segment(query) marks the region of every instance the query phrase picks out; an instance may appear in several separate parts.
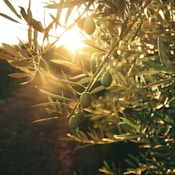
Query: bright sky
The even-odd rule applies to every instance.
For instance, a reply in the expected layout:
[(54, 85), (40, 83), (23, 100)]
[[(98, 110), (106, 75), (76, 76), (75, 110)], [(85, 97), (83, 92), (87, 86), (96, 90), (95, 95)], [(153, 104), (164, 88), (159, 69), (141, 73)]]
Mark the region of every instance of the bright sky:
[[(1, 16), (0, 17), (0, 46), (1, 44), (1, 43), (5, 43), (12, 44), (19, 43), (18, 38), (24, 40), (27, 38), (27, 32), (25, 31), (27, 28), (26, 22), (23, 20), (22, 24), (18, 24), (11, 21)], [(32, 0), (31, 3), (31, 7), (33, 15), (33, 17), (37, 20), (43, 20), (44, 9), (41, 7), (44, 6), (40, 3), (44, 2), (47, 2), (47, 0)], [(4, 1), (1, 0), (0, 5), (0, 13), (3, 13), (19, 21), (18, 19), (12, 11), (8, 8), (4, 2)], [(19, 6), (23, 6), (26, 10), (28, 6), (28, 0), (9, 0), (13, 5), (18, 13), (20, 14), (20, 10)], [(20, 21), (21, 23), (21, 20)]]
[[(28, 27), (25, 21), (23, 20), (19, 20), (13, 12), (7, 7), (5, 3), (1, 0), (0, 5), (0, 13), (3, 13), (23, 23), (19, 24), (11, 21), (1, 16), (0, 17), (0, 46), (2, 43), (13, 44), (18, 44), (19, 42), (18, 38), (19, 39), (23, 41), (27, 41), (27, 31)], [(49, 18), (44, 19), (47, 20), (46, 23), (50, 22), (51, 18), (50, 19), (49, 13), (53, 13), (53, 9), (50, 10), (42, 7), (45, 5), (41, 3), (46, 2), (48, 2), (48, 0), (31, 0), (31, 9), (34, 20), (35, 19), (42, 22), (43, 24), (44, 14)], [(65, 45), (68, 49), (74, 51), (81, 46), (82, 46), (82, 39), (78, 29), (75, 28), (75, 29), (67, 33), (62, 38), (62, 40), (60, 40), (61, 44)], [(19, 6), (23, 6), (26, 11), (28, 7), (28, 0), (9, 0), (19, 14), (20, 14), (20, 10)], [(41, 43), (42, 41), (43, 37), (41, 35)], [(45, 9), (45, 14), (44, 12)]]

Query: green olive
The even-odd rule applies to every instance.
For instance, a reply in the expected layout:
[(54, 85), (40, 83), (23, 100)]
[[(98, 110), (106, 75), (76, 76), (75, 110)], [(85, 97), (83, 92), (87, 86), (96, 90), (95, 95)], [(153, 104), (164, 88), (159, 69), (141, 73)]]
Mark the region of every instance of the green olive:
[(81, 94), (83, 95), (80, 96), (80, 105), (84, 108), (86, 108), (90, 106), (91, 102), (91, 94), (89, 92), (85, 92)]
[(83, 123), (84, 119), (84, 113), (82, 111), (78, 111), (75, 115), (75, 117), (77, 117), (79, 124)]
[(110, 73), (106, 72), (107, 73), (104, 73), (101, 79), (101, 84), (105, 87), (107, 87), (111, 85), (112, 81), (112, 75)]
[(86, 18), (81, 18), (78, 22), (77, 24), (80, 29), (83, 29), (84, 22)]
[(86, 34), (90, 35), (93, 34), (96, 28), (95, 22), (94, 21), (92, 17), (88, 17), (84, 20), (83, 24), (83, 28), (86, 33)]
[(79, 125), (79, 119), (74, 115), (70, 117), (69, 122), (69, 128), (73, 130), (76, 129)]

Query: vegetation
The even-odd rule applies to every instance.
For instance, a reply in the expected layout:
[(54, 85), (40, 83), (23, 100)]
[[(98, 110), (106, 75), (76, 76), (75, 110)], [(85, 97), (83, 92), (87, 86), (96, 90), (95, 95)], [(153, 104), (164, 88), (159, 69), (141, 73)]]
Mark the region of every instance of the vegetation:
[[(15, 17), (10, 17), (1, 12), (0, 15), (14, 22), (25, 21), (28, 28), (27, 33), (29, 38), (27, 42), (20, 41), (18, 45), (13, 46), (3, 43), (3, 48), (6, 53), (0, 55), (3, 59), (7, 60), (9, 64), (20, 71), (8, 75), (15, 78), (19, 78), (24, 80), (22, 84), (33, 83), (36, 88), (48, 97), (48, 102), (36, 105), (33, 107), (43, 107), (49, 115), (49, 117), (34, 122), (40, 122), (57, 118), (65, 118), (70, 127), (70, 131), (68, 134), (68, 139), (77, 141), (83, 145), (102, 144), (107, 144), (121, 142), (132, 142), (137, 143), (142, 151), (137, 156), (129, 155), (125, 161), (129, 166), (123, 173), (113, 165), (109, 165), (105, 160), (104, 165), (99, 171), (109, 175), (120, 174), (159, 174), (164, 175), (175, 173), (175, 120), (174, 116), (175, 98), (175, 64), (174, 60), (175, 44), (175, 32), (174, 28), (175, 4), (174, 0), (92, 0), (86, 1), (82, 0), (76, 1), (72, 0), (68, 1), (61, 0), (58, 2), (54, 1), (50, 1), (44, 4), (45, 9), (51, 9), (54, 13), (44, 14), (50, 16), (50, 21), (47, 25), (42, 21), (37, 21), (32, 15), (31, 2), (29, 1), (28, 10), (22, 7), (19, 14), (9, 1), (3, 0), (13, 12)], [(65, 46), (61, 45), (57, 48), (57, 44), (65, 33), (75, 29), (75, 27), (82, 39), (82, 45), (74, 51), (70, 50)], [(39, 43), (39, 36), (42, 35), (42, 44)], [(64, 12), (64, 21), (61, 17)]]

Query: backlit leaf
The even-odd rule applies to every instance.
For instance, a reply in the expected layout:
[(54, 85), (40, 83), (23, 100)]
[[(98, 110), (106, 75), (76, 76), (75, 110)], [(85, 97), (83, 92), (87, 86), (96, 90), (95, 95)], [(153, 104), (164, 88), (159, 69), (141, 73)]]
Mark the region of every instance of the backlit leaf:
[(77, 65), (76, 64), (66, 60), (55, 59), (51, 59), (50, 61), (57, 64), (70, 68), (73, 68), (74, 70), (81, 71), (81, 67)]
[(10, 65), (17, 67), (23, 67), (21, 68), (25, 67), (29, 67), (32, 66), (32, 63), (28, 61), (13, 61), (9, 63), (12, 64)]
[(17, 12), (15, 8), (13, 6), (8, 0), (4, 0), (4, 1), (11, 11), (19, 18), (21, 18), (21, 17)]
[(29, 25), (31, 25), (36, 31), (43, 32), (44, 30), (44, 29), (41, 22), (36, 20), (32, 18), (32, 19), (29, 20)]
[(22, 16), (27, 23), (29, 23), (29, 20), (30, 18), (23, 7), (19, 6), (20, 10), (20, 12)]
[(12, 73), (10, 74), (7, 75), (14, 78), (22, 78), (30, 76), (30, 74), (28, 73)]
[(64, 0), (60, 0), (60, 2), (57, 6), (57, 11), (56, 18), (58, 24), (60, 21), (60, 19), (62, 12), (64, 4)]
[(36, 87), (37, 89), (44, 94), (57, 99), (61, 100), (70, 101), (74, 101), (72, 99), (62, 96), (55, 94), (54, 94), (50, 92), (37, 87), (36, 85)]
[(2, 45), (6, 52), (10, 53), (11, 55), (16, 56), (18, 55), (18, 51), (12, 46), (8, 44), (4, 43), (2, 43)]
[(14, 60), (15, 57), (11, 56), (7, 54), (0, 53), (0, 59), (5, 60)]
[(21, 23), (16, 20), (5, 14), (1, 13), (0, 12), (0, 16), (1, 16), (7, 19), (17, 23)]

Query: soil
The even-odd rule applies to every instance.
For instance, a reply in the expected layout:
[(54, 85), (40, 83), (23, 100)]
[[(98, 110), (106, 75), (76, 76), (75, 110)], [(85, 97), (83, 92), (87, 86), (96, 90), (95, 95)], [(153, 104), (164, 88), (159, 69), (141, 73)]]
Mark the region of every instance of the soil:
[(63, 140), (60, 138), (65, 138), (67, 133), (69, 130), (67, 124), (64, 120), (52, 120), (45, 122), (33, 123), (34, 120), (43, 118), (46, 114), (43, 108), (32, 108), (31, 106), (42, 102), (46, 102), (46, 97), (40, 93), (30, 84), (22, 86), (19, 85), (20, 81), (8, 77), (7, 74), (14, 71), (7, 65), (1, 62), (0, 63), (0, 70), (1, 74), (0, 79), (0, 175), (83, 175), (93, 175), (102, 174), (97, 170), (103, 166), (103, 160), (118, 163), (126, 157), (130, 153), (134, 151), (136, 146), (123, 143), (102, 146), (100, 145), (96, 145), (81, 149), (76, 149), (78, 145), (77, 143)]

